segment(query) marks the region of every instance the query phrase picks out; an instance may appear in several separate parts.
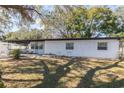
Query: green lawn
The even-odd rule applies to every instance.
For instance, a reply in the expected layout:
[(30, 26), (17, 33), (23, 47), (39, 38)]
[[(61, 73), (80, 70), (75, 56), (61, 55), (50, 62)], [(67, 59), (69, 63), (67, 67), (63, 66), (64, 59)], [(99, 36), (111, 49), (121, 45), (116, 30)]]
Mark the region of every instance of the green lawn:
[(66, 88), (71, 87), (124, 87), (124, 61), (120, 61), (100, 60), (94, 59), (78, 58), (58, 57), (42, 57), (38, 59), (26, 58), (22, 58), (19, 60), (14, 60), (0, 61), (0, 65), (2, 66), (2, 72), (3, 72), (2, 76), (2, 80), (5, 86), (14, 88), (17, 87), (68, 87)]

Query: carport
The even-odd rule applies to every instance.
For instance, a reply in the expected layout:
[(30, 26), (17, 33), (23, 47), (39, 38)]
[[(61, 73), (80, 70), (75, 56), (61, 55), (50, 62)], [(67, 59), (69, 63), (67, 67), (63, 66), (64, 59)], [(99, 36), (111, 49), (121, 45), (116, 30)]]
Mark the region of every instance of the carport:
[(0, 58), (7, 57), (9, 53), (9, 44), (5, 42), (0, 41)]

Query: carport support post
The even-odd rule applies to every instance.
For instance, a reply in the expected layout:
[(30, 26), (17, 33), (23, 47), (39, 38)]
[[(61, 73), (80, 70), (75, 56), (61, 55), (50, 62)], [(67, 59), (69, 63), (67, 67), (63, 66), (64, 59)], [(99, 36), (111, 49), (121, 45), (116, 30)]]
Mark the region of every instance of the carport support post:
[(0, 80), (1, 82), (2, 71), (0, 69)]
[(122, 59), (123, 59), (123, 55), (124, 49), (123, 50), (124, 45), (123, 44), (124, 40), (122, 39), (118, 42), (120, 43), (119, 48), (119, 58)]
[(0, 64), (0, 82), (2, 79), (2, 66)]

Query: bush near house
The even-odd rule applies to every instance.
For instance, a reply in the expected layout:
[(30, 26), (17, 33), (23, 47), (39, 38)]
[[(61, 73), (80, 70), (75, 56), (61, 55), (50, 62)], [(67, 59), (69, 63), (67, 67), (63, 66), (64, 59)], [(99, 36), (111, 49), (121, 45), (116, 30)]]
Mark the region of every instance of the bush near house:
[(14, 59), (19, 59), (20, 57), (21, 52), (20, 49), (15, 49), (11, 51), (10, 54), (10, 56), (11, 54)]
[(3, 82), (2, 81), (1, 74), (2, 76), (1, 66), (0, 69), (0, 88), (4, 88), (5, 87)]
[(0, 88), (5, 88), (5, 87), (2, 81), (0, 81)]

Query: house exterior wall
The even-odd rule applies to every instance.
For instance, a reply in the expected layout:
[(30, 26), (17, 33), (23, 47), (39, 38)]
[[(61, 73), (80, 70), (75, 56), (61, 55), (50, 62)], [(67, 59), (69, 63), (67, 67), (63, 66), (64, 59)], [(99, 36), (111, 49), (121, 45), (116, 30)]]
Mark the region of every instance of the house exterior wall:
[[(67, 40), (61, 41), (60, 40), (56, 41), (45, 41), (45, 51), (44, 49), (45, 54), (54, 54), (59, 55), (72, 56), (87, 57), (103, 58), (108, 58), (115, 59), (119, 57), (119, 40), (111, 39), (113, 40), (69, 40), (71, 41)], [(97, 50), (97, 43), (99, 42), (107, 42), (108, 48), (107, 50)], [(72, 43), (70, 42), (74, 43), (74, 49), (72, 50), (66, 50), (66, 43), (70, 43), (68, 42)]]
[[(31, 44), (37, 43), (35, 42), (31, 42), (29, 45), (29, 50), (32, 51), (34, 52), (32, 53), (43, 54), (52, 54), (61, 55), (70, 56), (83, 57), (87, 57), (104, 58), (108, 58), (115, 59), (119, 57), (119, 40), (115, 39), (108, 39), (104, 40), (59, 40), (47, 41), (49, 40), (43, 41), (38, 41), (38, 44), (43, 44), (43, 49), (31, 49)], [(13, 44), (9, 44), (4, 42), (0, 42), (0, 57), (3, 56), (8, 56), (9, 52), (11, 48), (18, 48), (18, 46), (16, 46)], [(107, 46), (107, 50), (98, 50), (97, 47), (98, 42), (107, 42), (108, 48)], [(74, 49), (72, 50), (66, 50), (66, 43), (74, 43)]]
[(7, 57), (9, 53), (8, 44), (9, 43), (1, 42), (0, 40), (0, 58)]
[(9, 42), (9, 47), (7, 47), (11, 50), (16, 49), (23, 49), (21, 50), (26, 49), (26, 46), (22, 45), (22, 44), (10, 43)]
[(12, 51), (14, 49), (21, 49), (21, 51), (26, 49), (26, 46), (25, 46), (21, 44), (12, 43), (2, 42), (0, 40), (0, 58), (4, 57), (8, 57), (11, 50)]

